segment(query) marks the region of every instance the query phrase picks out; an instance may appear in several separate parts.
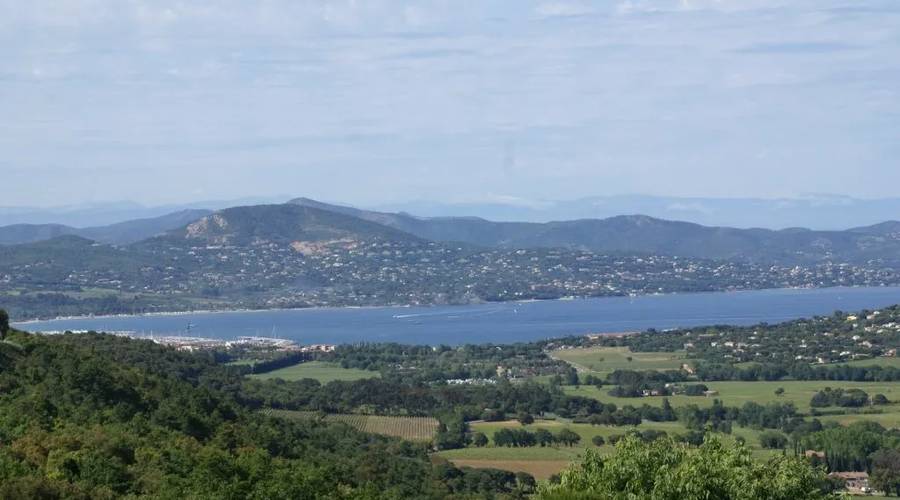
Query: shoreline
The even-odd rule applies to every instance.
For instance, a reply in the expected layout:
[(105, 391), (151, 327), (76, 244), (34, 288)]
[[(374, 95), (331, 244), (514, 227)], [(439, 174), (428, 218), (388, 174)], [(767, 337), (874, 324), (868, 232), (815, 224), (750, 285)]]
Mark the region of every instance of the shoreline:
[(872, 288), (900, 288), (900, 286), (836, 286), (834, 287), (793, 287), (750, 289), (692, 292), (683, 292), (611, 295), (607, 296), (569, 296), (550, 299), (528, 299), (492, 302), (488, 301), (465, 304), (425, 304), (417, 305), (407, 304), (360, 306), (320, 306), (293, 308), (267, 308), (253, 309), (247, 308), (198, 310), (186, 311), (165, 311), (135, 314), (89, 315), (61, 316), (49, 319), (31, 319), (12, 322), (13, 325), (25, 326), (41, 323), (68, 321), (160, 317), (174, 317), (194, 315), (233, 314), (311, 311), (334, 310), (348, 310), (418, 308), (451, 307), (461, 307), (494, 304), (507, 304), (581, 300), (595, 300), (619, 298), (652, 297), (678, 295), (691, 295), (744, 293), (772, 291), (821, 290)]

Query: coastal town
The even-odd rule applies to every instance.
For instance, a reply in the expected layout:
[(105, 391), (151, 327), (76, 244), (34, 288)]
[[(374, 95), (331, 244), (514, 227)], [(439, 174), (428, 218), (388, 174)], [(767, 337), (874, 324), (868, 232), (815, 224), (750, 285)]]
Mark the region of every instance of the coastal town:
[[(330, 344), (317, 344), (301, 345), (290, 339), (253, 336), (242, 336), (235, 339), (220, 339), (181, 335), (164, 334), (160, 335), (148, 334), (131, 331), (105, 331), (102, 333), (111, 335), (139, 340), (148, 340), (160, 345), (171, 347), (178, 351), (187, 352), (242, 350), (262, 351), (272, 353), (332, 353), (337, 346)], [(86, 330), (70, 330), (68, 331), (42, 331), (43, 335), (79, 334), (92, 333)]]
[(51, 317), (87, 313), (116, 314), (167, 311), (389, 305), (457, 304), (499, 301), (796, 287), (875, 286), (899, 283), (900, 277), (894, 270), (877, 265), (863, 266), (825, 262), (814, 266), (781, 266), (735, 261), (719, 261), (660, 255), (608, 255), (585, 251), (558, 249), (484, 249), (427, 242), (391, 241), (335, 241), (313, 245), (258, 239), (246, 245), (214, 245), (162, 238), (122, 248), (81, 241), (81, 251), (97, 253), (96, 260), (71, 259), (68, 251), (53, 252), (44, 258), (17, 259), (12, 257), (0, 261), (0, 295), (6, 296), (9, 310), (19, 318)]

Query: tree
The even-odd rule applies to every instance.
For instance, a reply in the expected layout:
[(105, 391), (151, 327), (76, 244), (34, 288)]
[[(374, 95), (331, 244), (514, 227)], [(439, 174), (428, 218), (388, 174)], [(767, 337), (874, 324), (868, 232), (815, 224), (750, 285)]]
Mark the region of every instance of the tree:
[(488, 438), (484, 433), (480, 432), (475, 432), (472, 436), (471, 441), (474, 446), (479, 447), (485, 447), (488, 443)]
[(788, 438), (783, 433), (775, 431), (768, 431), (761, 433), (759, 438), (761, 446), (766, 449), (784, 449), (788, 442)]
[(661, 420), (664, 421), (675, 421), (677, 418), (674, 410), (667, 397), (663, 399), (662, 407)]
[(606, 444), (604, 437), (599, 435), (595, 435), (597, 436), (593, 436), (591, 440), (594, 445), (600, 447), (598, 446), (602, 446)]
[(875, 405), (885, 405), (889, 404), (889, 401), (887, 397), (883, 394), (876, 394), (872, 399), (872, 404)]
[(0, 340), (4, 340), (6, 336), (10, 329), (9, 318), (8, 313), (4, 310), (0, 308)]
[(564, 429), (558, 433), (555, 440), (567, 446), (573, 446), (580, 442), (581, 438), (580, 435), (569, 429)]
[(886, 492), (884, 493), (900, 496), (900, 450), (890, 449), (881, 449), (872, 455), (872, 468), (871, 483), (874, 488)]
[(555, 442), (555, 438), (549, 430), (542, 428), (540, 428), (535, 431), (535, 438), (536, 444), (542, 447), (551, 446)]
[(785, 391), (786, 390), (782, 387), (778, 387), (774, 392), (776, 396), (780, 396), (784, 395)]
[(711, 439), (698, 448), (678, 443), (666, 437), (646, 444), (635, 436), (628, 436), (620, 441), (612, 455), (604, 460), (596, 450), (588, 450), (581, 462), (562, 473), (559, 482), (542, 484), (537, 494), (541, 500), (583, 499), (593, 498), (608, 499), (628, 498), (644, 500), (696, 500), (714, 498), (724, 500), (747, 500), (761, 498), (772, 500), (815, 500), (829, 498), (819, 487), (826, 482), (824, 470), (813, 468), (799, 457), (777, 457), (766, 462), (754, 460), (749, 449), (740, 445), (727, 446), (717, 439)]
[(517, 420), (523, 425), (529, 425), (534, 423), (534, 417), (529, 413), (525, 412), (518, 414)]

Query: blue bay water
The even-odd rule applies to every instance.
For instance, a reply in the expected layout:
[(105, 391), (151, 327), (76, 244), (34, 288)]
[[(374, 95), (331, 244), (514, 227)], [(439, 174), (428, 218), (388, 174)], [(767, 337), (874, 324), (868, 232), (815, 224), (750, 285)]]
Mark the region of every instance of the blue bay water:
[(179, 315), (103, 317), (36, 322), (17, 325), (31, 331), (95, 330), (102, 331), (130, 331), (142, 334), (183, 335), (224, 339), (255, 335), (288, 338), (304, 344), (319, 343), (396, 342), (410, 344), (508, 343), (590, 333), (638, 331), (650, 328), (662, 329), (713, 324), (747, 325), (762, 322), (771, 323), (815, 315), (830, 314), (836, 310), (851, 311), (877, 308), (900, 303), (900, 287), (858, 287), (860, 288), (794, 289), (625, 297), (433, 307), (338, 308), (218, 313), (196, 313)]

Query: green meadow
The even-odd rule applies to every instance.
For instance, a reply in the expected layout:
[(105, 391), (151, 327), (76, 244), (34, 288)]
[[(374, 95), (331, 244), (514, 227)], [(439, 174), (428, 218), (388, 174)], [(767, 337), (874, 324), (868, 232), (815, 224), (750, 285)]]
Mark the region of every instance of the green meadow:
[(593, 347), (591, 348), (581, 348), (557, 350), (552, 353), (552, 357), (568, 362), (583, 372), (590, 372), (600, 375), (604, 375), (619, 369), (644, 370), (678, 370), (685, 361), (685, 352), (667, 352), (653, 353), (631, 352), (625, 347)]
[[(715, 397), (695, 397), (680, 395), (668, 396), (670, 403), (675, 407), (693, 404), (703, 407), (710, 406), (715, 399), (719, 399), (727, 406), (741, 406), (748, 402), (763, 404), (774, 402), (793, 402), (800, 412), (807, 413), (811, 410), (810, 401), (813, 395), (826, 387), (850, 389), (855, 388), (863, 390), (871, 396), (882, 393), (893, 403), (889, 405), (869, 408), (874, 411), (882, 411), (881, 415), (859, 415), (887, 423), (889, 427), (900, 427), (900, 382), (885, 382), (881, 383), (828, 381), (788, 381), (766, 382), (744, 382), (729, 381), (725, 382), (704, 382), (710, 389), (719, 392)], [(658, 406), (662, 404), (663, 397), (627, 398), (612, 397), (608, 393), (612, 386), (598, 387), (582, 385), (582, 386), (567, 386), (562, 389), (568, 394), (588, 397), (619, 406), (629, 405), (638, 406), (645, 404)], [(781, 396), (774, 394), (779, 387), (785, 390)], [(832, 408), (819, 409), (827, 413), (838, 409)]]
[(308, 378), (317, 380), (322, 383), (334, 381), (351, 381), (363, 379), (381, 377), (378, 372), (355, 369), (347, 369), (342, 367), (338, 364), (318, 361), (311, 361), (287, 367), (263, 374), (249, 375), (253, 378), (264, 379), (273, 379), (277, 378), (289, 381), (294, 381)]

